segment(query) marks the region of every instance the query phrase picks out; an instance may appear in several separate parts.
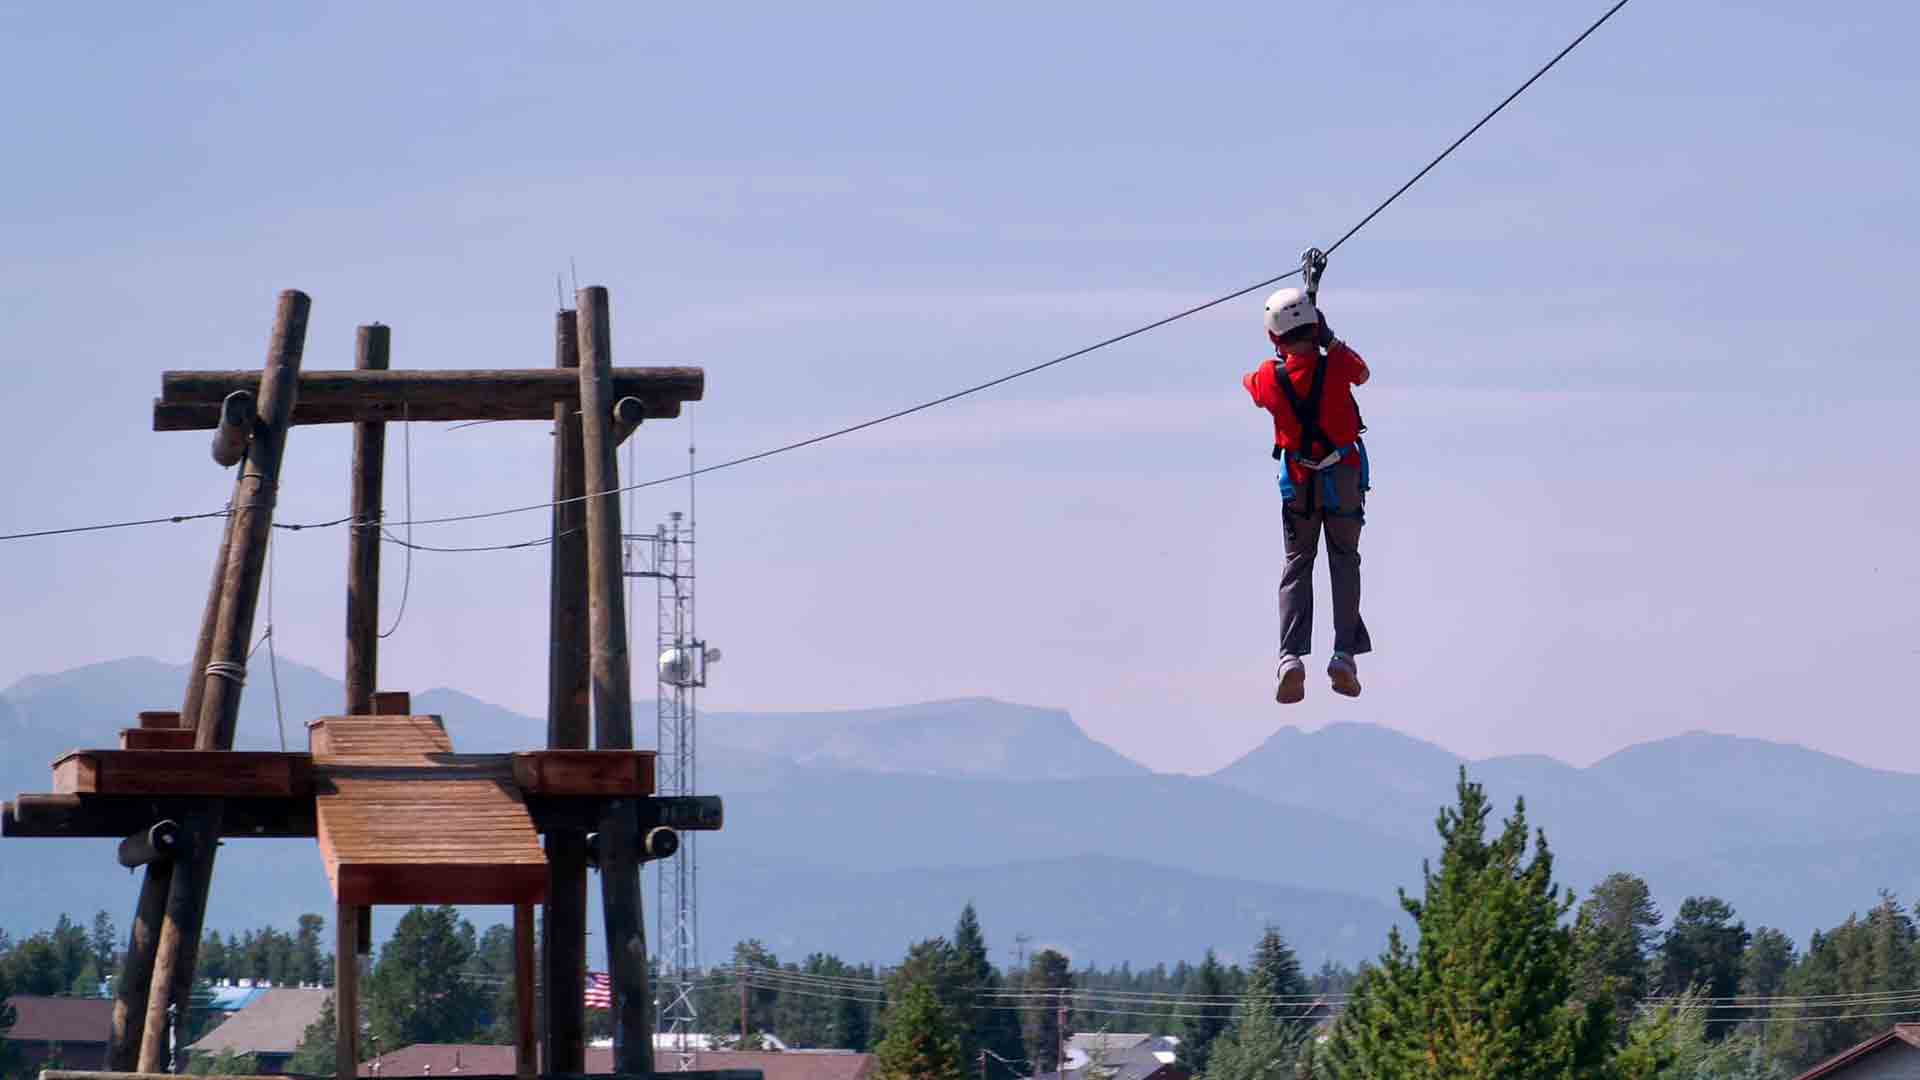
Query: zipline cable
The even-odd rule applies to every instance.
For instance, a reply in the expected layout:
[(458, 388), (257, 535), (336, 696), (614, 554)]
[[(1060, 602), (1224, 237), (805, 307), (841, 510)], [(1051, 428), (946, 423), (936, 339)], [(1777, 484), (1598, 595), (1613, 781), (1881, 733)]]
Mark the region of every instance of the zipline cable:
[[(667, 476), (586, 495), (489, 511), (415, 520), (391, 524), (420, 525), (448, 524), (543, 510), (567, 503), (645, 489), (760, 461), (865, 430), (965, 398), (1045, 370), (1196, 315), (1301, 273), (1298, 268), (1270, 277), (1066, 353), (977, 384), (870, 419), (764, 450)], [(1415, 174), (1324, 250), (1331, 255), (1393, 204), (1623, 8), (1630, 0), (1617, 0), (1604, 13)], [(34, 532), (0, 535), (1, 541), (182, 521), (215, 514), (176, 516)], [(276, 523), (275, 527), (292, 530), (334, 527), (354, 520), (350, 517), (315, 523)]]

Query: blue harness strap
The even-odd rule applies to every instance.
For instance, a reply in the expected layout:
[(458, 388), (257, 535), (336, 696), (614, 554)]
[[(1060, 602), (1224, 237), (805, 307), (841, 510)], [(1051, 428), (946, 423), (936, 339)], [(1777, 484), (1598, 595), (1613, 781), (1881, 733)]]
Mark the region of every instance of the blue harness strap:
[[(1371, 487), (1370, 460), (1363, 439), (1338, 449), (1344, 458), (1356, 458), (1360, 472), (1360, 490), (1363, 504), (1348, 511), (1341, 506), (1335, 481), (1335, 470), (1346, 466), (1344, 461), (1320, 470), (1310, 470), (1314, 475), (1309, 481), (1309, 491), (1319, 499), (1317, 505), (1310, 499), (1305, 512), (1311, 514), (1318, 508), (1331, 515), (1356, 516), (1364, 514), (1364, 497)], [(1293, 451), (1281, 450), (1279, 454), (1280, 460), (1278, 483), (1283, 502), (1292, 503), (1300, 492), (1290, 476), (1294, 457)]]

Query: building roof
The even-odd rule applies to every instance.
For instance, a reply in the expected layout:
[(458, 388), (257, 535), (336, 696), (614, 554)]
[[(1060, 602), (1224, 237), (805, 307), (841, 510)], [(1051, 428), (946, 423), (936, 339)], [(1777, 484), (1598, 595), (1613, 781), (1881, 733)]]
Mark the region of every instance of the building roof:
[[(766, 1080), (868, 1080), (874, 1069), (873, 1055), (843, 1051), (743, 1052), (729, 1051), (701, 1051), (694, 1054), (693, 1070), (760, 1069)], [(515, 1071), (513, 1046), (470, 1044), (417, 1044), (384, 1054), (378, 1059), (381, 1078), (424, 1076), (444, 1077), (463, 1074), (510, 1075)], [(584, 1070), (593, 1075), (613, 1072), (611, 1048), (588, 1047)], [(360, 1075), (372, 1075), (371, 1063), (362, 1063)]]
[[(1184, 1077), (1188, 1074), (1176, 1064), (1179, 1040), (1173, 1037), (1131, 1033), (1085, 1033), (1069, 1037), (1064, 1072), (1039, 1074), (1032, 1080), (1097, 1080), (1119, 1080), (1144, 1080), (1168, 1070), (1162, 1075)], [(1097, 1057), (1100, 1069), (1088, 1070)]]
[(256, 1053), (291, 1054), (297, 1049), (307, 1028), (320, 1018), (331, 990), (310, 988), (271, 988), (261, 991), (223, 1023), (188, 1048), (191, 1052), (212, 1053), (227, 1051), (244, 1054)]
[(1149, 1033), (1124, 1033), (1089, 1032), (1071, 1034), (1066, 1042), (1069, 1050), (1093, 1051), (1097, 1049), (1106, 1052), (1132, 1049), (1157, 1037)]
[(1890, 1030), (1854, 1046), (1798, 1075), (1794, 1080), (1812, 1080), (1841, 1075), (1842, 1070), (1863, 1058), (1898, 1043), (1920, 1049), (1920, 1023), (1904, 1023), (1894, 1025)]
[(110, 1040), (113, 1003), (110, 999), (12, 995), (7, 1002), (16, 1010), (16, 1022), (6, 1035), (7, 1040), (16, 1041), (105, 1044)]

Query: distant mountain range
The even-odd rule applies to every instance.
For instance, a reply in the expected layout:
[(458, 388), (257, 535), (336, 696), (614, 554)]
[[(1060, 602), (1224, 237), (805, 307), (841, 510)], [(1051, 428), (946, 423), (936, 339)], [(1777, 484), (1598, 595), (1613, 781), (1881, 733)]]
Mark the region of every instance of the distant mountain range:
[[(699, 838), (704, 949), (716, 958), (750, 935), (787, 957), (825, 949), (852, 959), (893, 960), (911, 940), (948, 932), (962, 904), (973, 899), (996, 946), (1007, 949), (1015, 932), (1070, 949), (1079, 961), (1148, 963), (1196, 958), (1208, 945), (1240, 957), (1268, 922), (1282, 927), (1309, 964), (1374, 956), (1398, 916), (1394, 888), (1417, 883), (1421, 859), (1434, 853), (1433, 821), (1463, 765), (1504, 804), (1524, 794), (1530, 821), (1546, 829), (1563, 883), (1581, 889), (1616, 868), (1646, 875), (1667, 912), (1690, 893), (1722, 895), (1753, 925), (1778, 925), (1799, 939), (1873, 903), (1880, 888), (1911, 894), (1920, 875), (1905, 857), (1920, 839), (1920, 776), (1873, 770), (1798, 747), (1697, 733), (1632, 747), (1583, 770), (1542, 756), (1466, 761), (1434, 745), (1373, 725), (1336, 725), (1310, 733), (1288, 727), (1210, 778), (1155, 773), (1091, 739), (1063, 712), (977, 698), (880, 709), (819, 713), (702, 713), (701, 788), (727, 798), (727, 830)], [(75, 745), (109, 746), (137, 711), (178, 701), (185, 670), (156, 660), (125, 659), (23, 680), (0, 694), (0, 794), (47, 789), (50, 759)], [(0, 842), (0, 883), (10, 887), (0, 926), (17, 934), (50, 924), (60, 911), (105, 908), (124, 924), (135, 886), (112, 861), (112, 843)], [(281, 923), (329, 902), (310, 842), (236, 840), (222, 859), (209, 924), (232, 928)], [(540, 745), (545, 723), (443, 688), (414, 695), (415, 711), (444, 715), (457, 749), (489, 753)], [(337, 679), (282, 661), (279, 681), (288, 745), (305, 747), (305, 721), (337, 711), (344, 693)], [(242, 710), (240, 746), (267, 750), (280, 744), (272, 697), (256, 674)]]

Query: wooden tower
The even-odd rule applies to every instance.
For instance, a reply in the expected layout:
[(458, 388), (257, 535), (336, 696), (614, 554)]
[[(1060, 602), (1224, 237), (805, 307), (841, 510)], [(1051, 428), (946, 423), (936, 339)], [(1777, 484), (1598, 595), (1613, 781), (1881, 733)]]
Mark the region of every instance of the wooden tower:
[[(186, 1016), (216, 853), (222, 842), (252, 837), (315, 837), (336, 902), (337, 1075), (358, 1075), (358, 956), (370, 951), (369, 910), (375, 904), (458, 903), (514, 905), (518, 1075), (583, 1073), (587, 867), (599, 867), (613, 1003), (616, 1074), (652, 1074), (650, 996), (639, 878), (640, 862), (672, 853), (680, 829), (719, 829), (723, 812), (718, 797), (656, 798), (652, 752), (634, 750), (623, 598), (616, 447), (650, 418), (671, 418), (705, 389), (699, 368), (613, 368), (607, 290), (590, 286), (557, 318), (555, 367), (537, 369), (392, 371), (388, 327), (360, 327), (353, 370), (301, 371), (310, 299), (296, 290), (281, 294), (263, 370), (166, 372), (153, 411), (154, 430), (212, 430), (215, 461), (239, 467), (181, 709), (143, 711), (115, 749), (75, 750), (53, 764), (53, 793), (22, 796), (0, 809), (0, 834), (11, 837), (121, 837), (120, 863), (145, 870), (113, 1014), (110, 1066), (116, 1073), (163, 1073)], [(384, 423), (396, 420), (537, 420), (554, 424), (548, 746), (510, 755), (457, 754), (441, 717), (413, 715), (406, 692), (376, 692)], [(352, 516), (348, 522), (346, 692), (341, 714), (311, 721), (307, 753), (247, 753), (232, 749), (283, 456), (292, 426), (353, 423)], [(534, 906), (542, 906), (544, 956), (534, 959)], [(536, 1018), (536, 965), (546, 1008)]]

